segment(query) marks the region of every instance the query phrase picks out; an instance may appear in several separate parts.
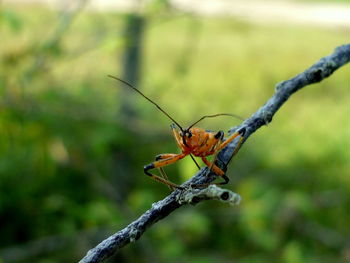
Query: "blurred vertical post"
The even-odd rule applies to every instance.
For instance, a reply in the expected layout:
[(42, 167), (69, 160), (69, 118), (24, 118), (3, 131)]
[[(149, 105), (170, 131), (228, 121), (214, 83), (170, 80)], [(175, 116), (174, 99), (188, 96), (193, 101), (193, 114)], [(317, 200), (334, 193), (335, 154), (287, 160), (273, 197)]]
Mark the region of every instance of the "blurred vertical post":
[[(122, 60), (122, 79), (130, 83), (136, 87), (138, 87), (141, 79), (142, 47), (143, 43), (143, 33), (144, 29), (145, 19), (143, 15), (138, 13), (134, 13), (127, 15), (125, 27), (124, 32), (124, 50)], [(134, 109), (134, 105), (131, 100), (129, 94), (132, 93), (130, 89), (123, 89), (122, 93), (124, 96), (121, 107), (123, 116), (127, 119), (131, 117), (135, 117), (136, 114)]]
[[(138, 87), (140, 82), (141, 76), (142, 50), (143, 40), (143, 36), (145, 21), (145, 17), (140, 13), (134, 13), (127, 15), (124, 32), (124, 41), (125, 45), (122, 60), (122, 70), (123, 68), (122, 78), (136, 87)], [(125, 146), (123, 149), (117, 147), (114, 152), (114, 175), (115, 185), (118, 189), (121, 198), (126, 197), (133, 181), (130, 164), (131, 163), (130, 156), (125, 150)], [(121, 89), (121, 95), (123, 96), (120, 114), (122, 115), (123, 122), (128, 122), (132, 119), (135, 119), (136, 115), (134, 104), (130, 97), (131, 91), (128, 89)], [(134, 133), (132, 130), (126, 130), (129, 134)], [(128, 129), (128, 127), (124, 128)]]
[(143, 15), (134, 13), (127, 16), (124, 34), (126, 44), (123, 59), (123, 79), (129, 82), (132, 82), (136, 87), (140, 79), (140, 68), (142, 56), (142, 49), (141, 49), (143, 42), (143, 33), (144, 29), (145, 19)]

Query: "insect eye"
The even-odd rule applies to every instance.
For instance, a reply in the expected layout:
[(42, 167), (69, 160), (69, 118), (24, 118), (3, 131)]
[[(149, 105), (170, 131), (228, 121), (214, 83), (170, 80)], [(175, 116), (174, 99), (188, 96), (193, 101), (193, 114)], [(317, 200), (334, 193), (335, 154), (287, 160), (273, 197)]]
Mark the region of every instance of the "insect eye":
[(190, 138), (192, 137), (192, 133), (191, 132), (187, 132), (186, 135), (189, 139)]

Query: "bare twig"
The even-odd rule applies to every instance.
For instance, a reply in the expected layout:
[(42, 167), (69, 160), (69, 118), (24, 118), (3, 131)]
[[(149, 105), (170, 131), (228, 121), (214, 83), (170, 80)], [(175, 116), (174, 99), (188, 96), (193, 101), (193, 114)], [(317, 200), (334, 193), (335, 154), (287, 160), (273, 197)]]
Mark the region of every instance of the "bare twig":
[[(186, 203), (195, 203), (209, 199), (216, 199), (223, 200), (231, 194), (227, 191), (225, 195), (220, 189), (213, 196), (211, 191), (204, 192), (189, 188), (193, 184), (205, 184), (210, 183), (216, 178), (215, 174), (208, 173), (207, 168), (203, 168), (189, 180), (182, 185), (187, 190), (176, 190), (169, 195), (164, 199), (153, 204), (152, 207), (136, 220), (123, 229), (111, 236), (89, 251), (85, 257), (79, 263), (93, 263), (101, 262), (116, 252), (128, 243), (133, 242), (140, 238), (146, 229)], [(259, 110), (237, 127), (233, 127), (230, 131), (231, 133), (240, 128), (246, 127), (245, 140), (258, 129), (262, 126), (271, 122), (274, 115), (293, 93), (308, 85), (319, 82), (333, 73), (337, 69), (350, 61), (350, 44), (339, 47), (330, 55), (321, 59), (305, 71), (291, 79), (278, 84), (273, 95)], [(226, 148), (222, 150), (218, 156), (218, 165), (224, 170), (230, 161), (237, 145), (237, 141), (233, 141)], [(186, 199), (188, 193), (192, 198)]]

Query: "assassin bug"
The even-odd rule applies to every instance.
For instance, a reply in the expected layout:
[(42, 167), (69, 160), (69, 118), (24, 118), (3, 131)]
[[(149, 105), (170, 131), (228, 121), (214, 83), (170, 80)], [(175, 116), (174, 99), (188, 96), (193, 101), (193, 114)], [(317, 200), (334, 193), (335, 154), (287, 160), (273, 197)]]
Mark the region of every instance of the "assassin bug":
[[(144, 173), (153, 179), (167, 185), (171, 188), (181, 188), (180, 186), (168, 180), (168, 179), (162, 167), (166, 166), (186, 157), (189, 154), (199, 169), (200, 167), (192, 156), (200, 157), (207, 167), (217, 175), (223, 178), (224, 182), (217, 184), (227, 184), (229, 180), (224, 171), (215, 164), (217, 154), (231, 142), (236, 138), (240, 136), (236, 150), (233, 155), (236, 153), (244, 139), (245, 129), (244, 127), (235, 132), (224, 141), (224, 132), (222, 131), (214, 132), (195, 127), (193, 126), (206, 118), (216, 117), (224, 115), (237, 117), (236, 115), (224, 113), (209, 115), (205, 115), (185, 129), (184, 129), (166, 112), (157, 104), (128, 82), (113, 76), (109, 75), (108, 76), (123, 83), (134, 90), (154, 105), (174, 123), (171, 124), (171, 128), (174, 137), (181, 151), (179, 154), (170, 153), (160, 154), (155, 157), (155, 161), (149, 164), (144, 166)], [(160, 172), (163, 177), (158, 176), (151, 173), (149, 171), (156, 168), (159, 168)], [(206, 157), (214, 154), (214, 158), (211, 163)], [(180, 130), (179, 132), (176, 128), (176, 125)]]

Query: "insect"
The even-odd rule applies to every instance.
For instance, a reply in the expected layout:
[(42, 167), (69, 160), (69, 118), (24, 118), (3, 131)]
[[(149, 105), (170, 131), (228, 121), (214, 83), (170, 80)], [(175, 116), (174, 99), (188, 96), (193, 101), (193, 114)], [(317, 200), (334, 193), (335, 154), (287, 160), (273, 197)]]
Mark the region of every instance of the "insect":
[[(200, 167), (192, 156), (200, 157), (207, 167), (217, 175), (223, 178), (225, 181), (217, 184), (227, 184), (229, 180), (224, 171), (215, 164), (217, 154), (231, 142), (239, 136), (238, 146), (237, 144), (236, 151), (232, 154), (236, 153), (244, 139), (244, 135), (246, 130), (244, 127), (235, 132), (224, 141), (224, 131), (209, 131), (201, 128), (193, 127), (198, 123), (204, 119), (224, 115), (237, 117), (236, 115), (224, 113), (209, 115), (205, 115), (185, 129), (157, 104), (132, 85), (125, 81), (114, 76), (108, 75), (110, 77), (123, 83), (131, 88), (157, 107), (164, 114), (172, 121), (171, 128), (174, 137), (182, 153), (174, 154), (176, 153), (170, 153), (160, 154), (155, 157), (155, 161), (149, 164), (144, 166), (144, 173), (157, 181), (167, 185), (171, 188), (183, 188), (168, 179), (162, 167), (169, 165), (178, 161), (189, 155), (190, 155), (193, 160), (199, 169)], [(162, 177), (155, 175), (149, 171), (156, 168), (159, 168)], [(213, 161), (211, 162), (206, 158), (211, 155), (214, 155)], [(175, 129), (177, 125), (180, 130)]]

